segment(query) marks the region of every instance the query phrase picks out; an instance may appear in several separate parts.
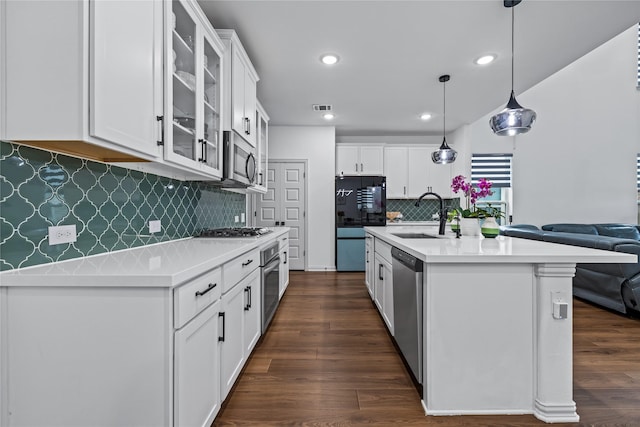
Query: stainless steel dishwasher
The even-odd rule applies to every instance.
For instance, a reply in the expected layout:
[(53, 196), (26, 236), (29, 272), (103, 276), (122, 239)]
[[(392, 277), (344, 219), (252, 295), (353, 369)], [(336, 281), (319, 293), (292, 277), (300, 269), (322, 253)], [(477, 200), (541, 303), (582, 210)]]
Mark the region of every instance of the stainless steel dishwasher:
[(394, 320), (394, 336), (396, 343), (400, 350), (415, 379), (421, 385), (423, 380), (422, 375), (422, 305), (423, 265), (422, 261), (407, 253), (392, 246), (391, 254), (392, 258), (393, 292)]

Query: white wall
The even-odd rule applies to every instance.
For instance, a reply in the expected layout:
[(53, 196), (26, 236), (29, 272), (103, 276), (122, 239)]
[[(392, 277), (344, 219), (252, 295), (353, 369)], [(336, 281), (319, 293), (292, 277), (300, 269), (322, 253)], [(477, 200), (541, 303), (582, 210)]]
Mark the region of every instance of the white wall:
[(334, 209), (335, 147), (335, 128), (331, 126), (318, 127), (288, 126), (269, 126), (269, 159), (296, 159), (308, 161), (307, 180), (307, 271), (316, 271), (335, 270), (335, 214)]
[[(556, 222), (614, 222), (637, 223), (636, 154), (640, 152), (640, 91), (636, 90), (637, 28), (636, 25), (517, 97), (521, 105), (536, 111), (538, 119), (530, 132), (516, 137), (501, 137), (493, 135), (488, 125), (489, 117), (504, 106), (468, 126), (472, 153), (513, 153), (513, 222), (539, 225)], [(509, 87), (504, 87), (506, 105)]]

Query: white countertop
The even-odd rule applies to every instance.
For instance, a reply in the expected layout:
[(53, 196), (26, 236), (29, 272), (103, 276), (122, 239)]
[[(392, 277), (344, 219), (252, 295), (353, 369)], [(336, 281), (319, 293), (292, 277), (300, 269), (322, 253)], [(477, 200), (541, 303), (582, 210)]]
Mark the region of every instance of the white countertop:
[(0, 286), (72, 286), (141, 287), (174, 287), (251, 250), (272, 243), (278, 238), (289, 231), (289, 227), (276, 227), (271, 233), (258, 237), (236, 238), (190, 238), (165, 242), (136, 248), (81, 258), (7, 271), (0, 273)]
[[(432, 263), (633, 263), (638, 261), (635, 255), (532, 240), (502, 236), (494, 238), (474, 237), (463, 237), (456, 239), (455, 234), (447, 228), (445, 236), (438, 236), (438, 227), (428, 226), (394, 226), (384, 227), (364, 227), (367, 232), (408, 253), (425, 262)], [(439, 237), (434, 239), (411, 239), (398, 237), (393, 234), (402, 232), (422, 232)]]

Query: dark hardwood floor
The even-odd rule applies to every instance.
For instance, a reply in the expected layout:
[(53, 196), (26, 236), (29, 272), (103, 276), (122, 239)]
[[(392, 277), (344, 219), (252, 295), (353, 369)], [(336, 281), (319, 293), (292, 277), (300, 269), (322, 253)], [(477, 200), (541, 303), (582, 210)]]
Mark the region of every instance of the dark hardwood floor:
[[(265, 426), (348, 426), (352, 425), (385, 426), (433, 425), (442, 426), (534, 426), (547, 425), (531, 415), (505, 416), (481, 416), (425, 417), (419, 397), (377, 311), (369, 298), (362, 273), (314, 273), (292, 272), (288, 289), (270, 327), (258, 345), (213, 425), (218, 426), (242, 425)], [(553, 424), (557, 426), (640, 426), (640, 320), (625, 317), (574, 299), (574, 395), (581, 421), (575, 424)]]

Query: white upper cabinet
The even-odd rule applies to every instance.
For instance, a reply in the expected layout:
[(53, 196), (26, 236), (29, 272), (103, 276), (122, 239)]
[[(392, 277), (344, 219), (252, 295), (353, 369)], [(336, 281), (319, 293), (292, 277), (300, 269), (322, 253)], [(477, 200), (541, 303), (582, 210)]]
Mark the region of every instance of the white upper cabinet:
[(161, 0), (139, 1), (80, 1), (54, 0), (41, 2), (27, 1), (4, 1), (3, 23), (5, 46), (0, 62), (5, 67), (2, 84), (4, 88), (3, 139), (25, 143), (56, 151), (78, 154), (101, 161), (116, 161), (157, 160), (162, 154), (157, 144), (161, 131), (156, 117), (162, 115), (162, 4)]
[(255, 185), (249, 188), (254, 192), (263, 193), (263, 194), (267, 192), (267, 177), (266, 175), (268, 167), (268, 125), (269, 117), (262, 106), (258, 101), (256, 112), (257, 139), (256, 140), (257, 162), (256, 181)]
[(451, 183), (452, 166), (450, 164), (444, 165), (432, 163), (431, 153), (439, 147), (435, 146), (389, 146), (384, 148), (384, 156), (385, 172), (387, 187), (387, 198), (417, 198), (422, 194), (429, 191), (435, 192), (445, 198), (454, 198), (450, 187)]
[(384, 163), (384, 149), (382, 145), (352, 145), (336, 144), (336, 175), (344, 174), (345, 175), (383, 175), (384, 171), (383, 165)]
[(179, 0), (171, 0), (171, 10), (167, 12), (166, 52), (165, 107), (165, 129), (164, 134), (165, 160), (200, 172), (205, 176), (219, 179), (222, 175), (222, 134), (221, 119), (223, 64), (223, 44), (197, 5), (193, 1)]
[(225, 129), (233, 129), (255, 148), (257, 127), (256, 120), (257, 88), (258, 76), (237, 35), (234, 30), (218, 30), (218, 34), (226, 46), (225, 56), (226, 64), (225, 69), (231, 77), (230, 82), (226, 80), (225, 103), (226, 111), (231, 111), (231, 117), (225, 119)]

